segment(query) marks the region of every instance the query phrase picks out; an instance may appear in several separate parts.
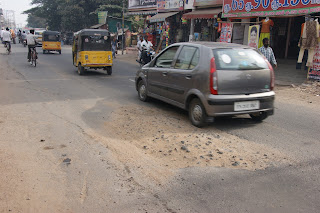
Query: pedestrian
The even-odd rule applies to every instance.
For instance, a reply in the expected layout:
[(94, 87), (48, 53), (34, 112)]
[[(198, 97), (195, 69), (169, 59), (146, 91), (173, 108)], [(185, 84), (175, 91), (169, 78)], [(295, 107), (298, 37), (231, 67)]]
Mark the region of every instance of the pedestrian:
[(111, 43), (112, 47), (112, 56), (115, 60), (116, 56), (117, 46), (117, 41), (116, 37), (114, 37)]
[(3, 43), (3, 32), (5, 31), (3, 27), (2, 28), (0, 34), (1, 40)]
[(141, 60), (142, 46), (143, 40), (144, 42), (143, 36), (140, 36), (138, 43), (137, 41), (137, 44), (138, 54), (139, 52), (138, 56), (138, 60), (136, 61), (140, 62)]
[(259, 48), (259, 50), (266, 58), (269, 62), (277, 68), (277, 62), (274, 55), (273, 51), (271, 47), (269, 47), (269, 40), (268, 38), (264, 38), (263, 41), (263, 46)]

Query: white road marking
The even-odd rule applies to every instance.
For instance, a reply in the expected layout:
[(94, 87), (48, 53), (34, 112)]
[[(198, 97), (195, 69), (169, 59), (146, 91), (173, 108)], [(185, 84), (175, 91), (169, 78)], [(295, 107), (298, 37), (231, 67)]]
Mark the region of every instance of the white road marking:
[(130, 80), (129, 81), (134, 82), (136, 81), (132, 79), (128, 79)]

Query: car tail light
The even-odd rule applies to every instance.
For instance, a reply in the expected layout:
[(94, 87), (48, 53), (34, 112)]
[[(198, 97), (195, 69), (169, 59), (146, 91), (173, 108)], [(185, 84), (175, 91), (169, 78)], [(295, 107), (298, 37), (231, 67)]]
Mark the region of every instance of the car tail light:
[(268, 60), (266, 60), (266, 64), (267, 63), (269, 67), (271, 80), (270, 85), (270, 89), (271, 91), (274, 90), (275, 82), (275, 78), (274, 71), (272, 66)]
[(218, 94), (218, 82), (216, 69), (215, 58), (213, 57), (210, 62), (210, 88), (211, 94), (216, 95)]

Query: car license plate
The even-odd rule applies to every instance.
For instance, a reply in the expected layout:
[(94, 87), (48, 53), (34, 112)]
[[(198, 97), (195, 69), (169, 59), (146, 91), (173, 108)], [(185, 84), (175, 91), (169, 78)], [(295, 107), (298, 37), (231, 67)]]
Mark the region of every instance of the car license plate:
[(234, 111), (240, 111), (253, 110), (260, 109), (260, 102), (258, 101), (245, 101), (243, 102), (235, 102), (234, 105)]

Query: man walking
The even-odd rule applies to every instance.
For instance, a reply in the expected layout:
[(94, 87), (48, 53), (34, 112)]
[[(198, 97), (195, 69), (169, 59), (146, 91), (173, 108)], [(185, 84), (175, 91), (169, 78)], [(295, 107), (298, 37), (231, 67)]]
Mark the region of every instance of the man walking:
[(273, 51), (271, 47), (269, 47), (269, 40), (268, 38), (264, 38), (263, 41), (263, 46), (259, 48), (259, 50), (266, 58), (269, 62), (277, 68), (277, 62), (274, 55)]

